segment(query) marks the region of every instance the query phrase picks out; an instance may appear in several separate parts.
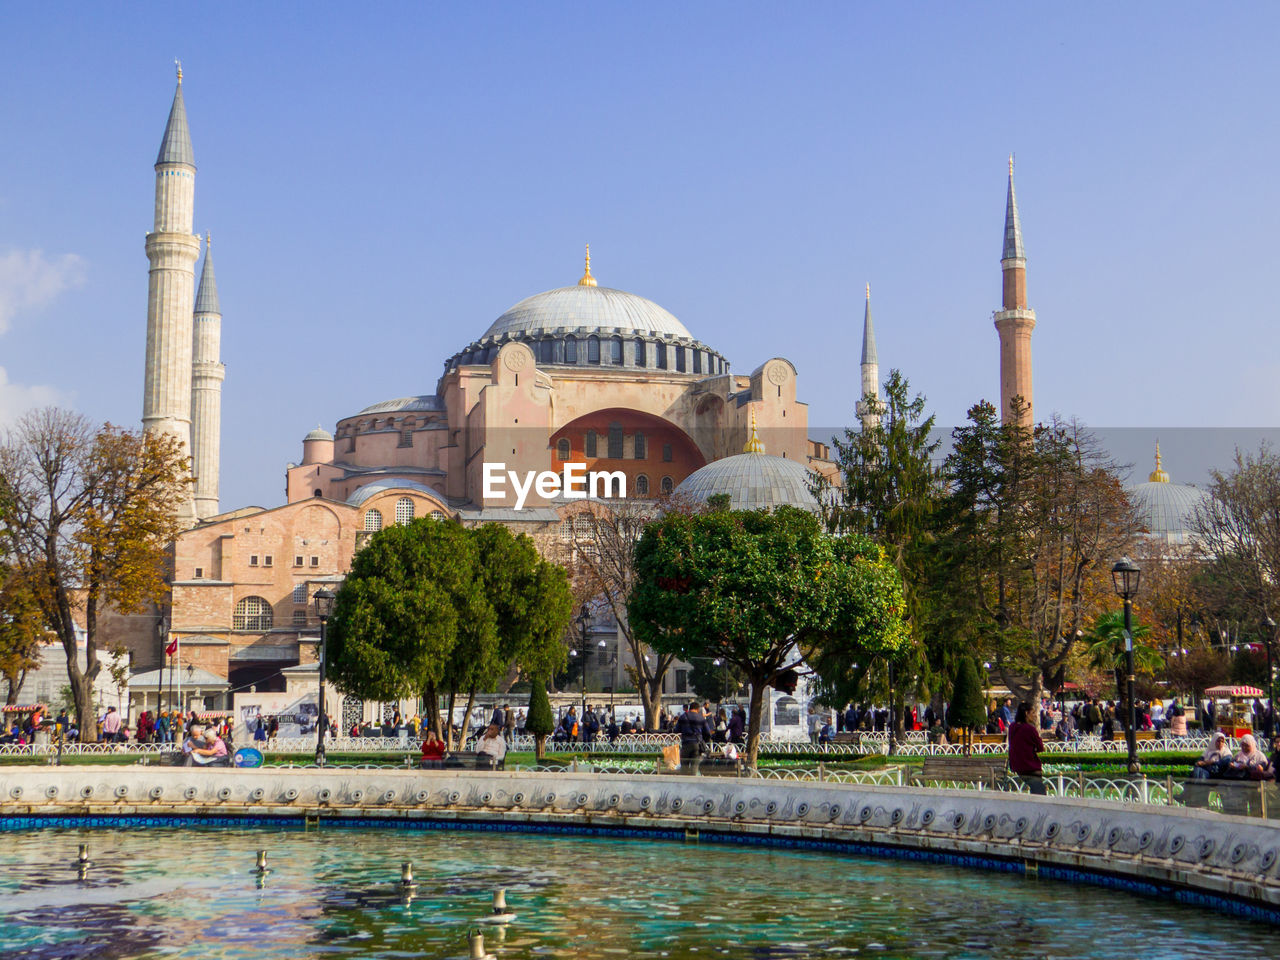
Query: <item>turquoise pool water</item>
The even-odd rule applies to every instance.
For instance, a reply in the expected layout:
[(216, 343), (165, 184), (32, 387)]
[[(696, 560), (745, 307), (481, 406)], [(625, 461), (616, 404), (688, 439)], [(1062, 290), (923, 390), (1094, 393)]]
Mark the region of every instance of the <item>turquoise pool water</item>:
[[(10, 960), (162, 958), (350, 958), (467, 957), (467, 931), (490, 910), (492, 888), (503, 885), (516, 920), (501, 931), (488, 929), (485, 947), (499, 958), (877, 957), (882, 958), (1250, 958), (1276, 955), (1277, 930), (1198, 908), (1151, 900), (1113, 890), (954, 867), (837, 855), (673, 842), (502, 834), (324, 828), (321, 832), (252, 829), (43, 830), (0, 834), (0, 956)], [(402, 860), (412, 860), (418, 887), (411, 899), (397, 889)], [(257, 849), (268, 848), (271, 872), (260, 886), (252, 871)], [(93, 864), (82, 881), (75, 864), (79, 843), (87, 843)]]

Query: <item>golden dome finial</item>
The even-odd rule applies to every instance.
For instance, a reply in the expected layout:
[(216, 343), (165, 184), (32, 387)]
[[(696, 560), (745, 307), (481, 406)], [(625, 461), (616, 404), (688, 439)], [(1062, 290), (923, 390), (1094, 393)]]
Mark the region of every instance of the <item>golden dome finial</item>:
[(180, 59), (175, 59), (176, 74), (178, 83), (181, 84), (183, 77), (182, 65)]
[(590, 266), (591, 261), (589, 243), (586, 244), (585, 269), (583, 277), (579, 280), (578, 285), (583, 286), (595, 287), (598, 285), (596, 279), (591, 275)]
[(1012, 153), (1008, 157), (1008, 165), (1009, 175), (1011, 179), (1014, 171), (1014, 157)]
[(869, 281), (866, 285), (866, 298), (869, 302), (870, 298), (870, 286)]
[(764, 446), (758, 435), (755, 412), (753, 408), (751, 411), (751, 429), (750, 436), (743, 449), (743, 453), (765, 453)]
[(1156, 468), (1149, 476), (1149, 482), (1158, 483), (1170, 483), (1170, 474), (1162, 468), (1162, 459), (1158, 440), (1156, 441), (1155, 460)]

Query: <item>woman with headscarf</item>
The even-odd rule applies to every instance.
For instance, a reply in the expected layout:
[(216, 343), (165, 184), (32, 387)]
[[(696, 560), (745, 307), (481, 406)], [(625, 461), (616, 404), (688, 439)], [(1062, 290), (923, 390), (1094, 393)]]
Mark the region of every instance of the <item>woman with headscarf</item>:
[(1269, 769), (1269, 764), (1266, 757), (1257, 746), (1256, 741), (1252, 734), (1245, 734), (1240, 739), (1240, 752), (1235, 755), (1230, 764), (1230, 775), (1237, 778), (1248, 779), (1262, 778), (1265, 770)]
[(1221, 775), (1223, 766), (1231, 760), (1231, 752), (1226, 746), (1227, 739), (1224, 733), (1219, 732), (1214, 735), (1210, 745), (1205, 750), (1201, 758), (1195, 762), (1193, 769), (1193, 779), (1206, 779)]

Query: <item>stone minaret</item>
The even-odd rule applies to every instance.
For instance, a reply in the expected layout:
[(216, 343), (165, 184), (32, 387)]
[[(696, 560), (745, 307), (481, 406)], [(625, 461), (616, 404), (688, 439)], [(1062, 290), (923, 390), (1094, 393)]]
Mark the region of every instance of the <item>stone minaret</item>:
[(879, 370), (870, 303), (870, 290), (868, 282), (866, 289), (866, 298), (861, 363), (861, 398), (855, 408), (864, 430), (874, 429), (881, 422), (876, 404), (867, 402), (868, 396), (878, 402), (880, 398)]
[(211, 251), (211, 237), (206, 235), (205, 256), (194, 308), (194, 325), (191, 405), (191, 455), (195, 484), (194, 493), (196, 518), (202, 520), (219, 513), (220, 407), (225, 368), (219, 359), (221, 315)]
[[(194, 265), (199, 255), (200, 239), (192, 234), (195, 166), (182, 92), (182, 73), (179, 65), (175, 94), (156, 164), (155, 213), (154, 230), (146, 236), (146, 253), (150, 263), (145, 377), (142, 421), (146, 432), (165, 432), (176, 438), (186, 451), (191, 437), (192, 352), (193, 338)], [(180, 515), (187, 519), (194, 519), (194, 506), (190, 502)]]
[(1008, 418), (1013, 398), (1020, 397), (1026, 403), (1021, 418), (1022, 425), (1029, 427), (1034, 423), (1032, 408), (1033, 395), (1032, 388), (1031, 335), (1036, 323), (1035, 312), (1027, 307), (1024, 250), (1013, 179), (1013, 156), (1009, 160), (1009, 173), (1004, 242), (1002, 258), (1003, 286), (1002, 309), (994, 314), (994, 322), (1000, 338), (1000, 369), (1001, 417)]

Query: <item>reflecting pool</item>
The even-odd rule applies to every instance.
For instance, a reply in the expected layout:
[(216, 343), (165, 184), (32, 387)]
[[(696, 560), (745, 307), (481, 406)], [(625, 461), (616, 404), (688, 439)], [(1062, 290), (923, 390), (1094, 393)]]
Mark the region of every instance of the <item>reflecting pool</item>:
[[(1199, 908), (1148, 900), (1114, 890), (955, 867), (827, 854), (653, 840), (615, 840), (522, 834), (344, 829), (327, 827), (320, 831), (256, 829), (41, 830), (0, 834), (0, 958), (21, 958), (349, 958), (460, 957), (468, 955), (467, 931), (489, 911), (492, 888), (505, 887), (515, 922), (486, 932), (486, 949), (500, 958), (906, 957), (1198, 958), (1273, 956), (1277, 930)], [(408, 897), (399, 890), (400, 863), (412, 860), (417, 889)], [(253, 871), (257, 849), (268, 849), (270, 873), (260, 884)], [(80, 843), (87, 843), (92, 864), (81, 880), (75, 861)]]

